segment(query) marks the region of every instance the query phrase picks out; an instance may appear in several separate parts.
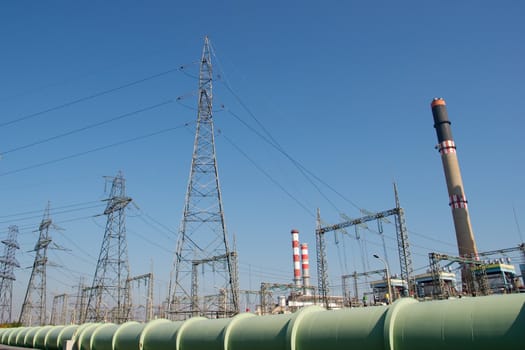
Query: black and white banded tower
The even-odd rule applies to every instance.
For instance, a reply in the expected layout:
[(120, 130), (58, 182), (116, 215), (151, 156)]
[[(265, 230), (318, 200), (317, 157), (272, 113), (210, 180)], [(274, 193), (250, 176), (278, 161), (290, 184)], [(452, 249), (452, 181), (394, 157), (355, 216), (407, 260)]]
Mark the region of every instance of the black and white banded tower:
[(16, 279), (14, 273), (14, 267), (21, 267), (15, 257), (16, 250), (19, 249), (19, 245), (17, 241), (18, 230), (18, 226), (12, 225), (8, 229), (8, 234), (6, 239), (1, 241), (5, 246), (4, 255), (0, 257), (0, 323), (3, 324), (12, 322), (12, 305), (13, 283)]
[(183, 213), (174, 260), (174, 268), (170, 282), (170, 287), (167, 317), (174, 319), (184, 319), (192, 316), (229, 317), (237, 313), (239, 308), (238, 295), (237, 253), (231, 250), (225, 222), (215, 149), (214, 128), (212, 113), (212, 82), (213, 78), (211, 58), (211, 49), (208, 37), (205, 38), (200, 65), (199, 79), (197, 123), (192, 160)]
[(107, 222), (93, 281), (92, 286), (86, 290), (88, 294), (87, 305), (82, 318), (83, 322), (99, 322), (106, 321), (120, 324), (128, 321), (130, 306), (129, 288), (127, 282), (130, 276), (125, 221), (125, 208), (133, 200), (126, 196), (125, 185), (125, 179), (120, 171), (116, 177), (110, 178), (112, 184), (106, 208), (103, 214), (107, 216)]
[(49, 201), (44, 212), (43, 218), (39, 226), (39, 238), (34, 249), (35, 253), (35, 257), (30, 278), (21, 311), (19, 321), (24, 326), (42, 326), (47, 323), (46, 296), (47, 291), (46, 284), (47, 277), (46, 272), (46, 268), (48, 264), (47, 252), (52, 241), (49, 231), (53, 224), (50, 215), (50, 204)]

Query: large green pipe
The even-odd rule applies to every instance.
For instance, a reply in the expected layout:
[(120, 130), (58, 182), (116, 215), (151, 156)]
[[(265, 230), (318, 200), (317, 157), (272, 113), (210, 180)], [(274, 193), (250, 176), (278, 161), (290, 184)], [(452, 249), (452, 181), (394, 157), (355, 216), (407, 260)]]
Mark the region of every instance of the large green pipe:
[(73, 337), (74, 341), (75, 339), (73, 347), (76, 350), (90, 350), (91, 348), (91, 338), (93, 334), (96, 330), (101, 324), (99, 323), (91, 323), (89, 324), (88, 324), (80, 330), (78, 334), (78, 338)]
[(65, 347), (66, 341), (71, 340), (73, 336), (73, 335), (79, 327), (78, 325), (69, 325), (62, 329), (58, 336), (56, 344), (57, 346), (56, 348), (52, 348), (53, 344), (46, 344), (47, 348), (52, 350), (53, 349), (61, 350), (66, 348)]
[(33, 341), (33, 347), (39, 349), (45, 349), (45, 342), (47, 334), (50, 331), (55, 327), (52, 326), (43, 326), (35, 333)]
[(16, 346), (16, 341), (19, 333), (23, 332), (29, 327), (18, 327), (20, 328), (16, 328), (11, 332), (10, 332), (8, 340), (7, 345), (14, 346)]
[(55, 326), (50, 329), (47, 333), (44, 339), (44, 343), (45, 349), (54, 349), (58, 348), (58, 338), (60, 334), (60, 332), (66, 327), (64, 326)]
[[(332, 350), (347, 349), (396, 350), (427, 349), (466, 350), (503, 349), (508, 350), (525, 348), (525, 293), (512, 295), (480, 297), (428, 302), (421, 302), (408, 298), (398, 300), (393, 305), (328, 311), (318, 307), (307, 307), (293, 314), (258, 316), (251, 314), (241, 314), (229, 319), (207, 319), (198, 317), (185, 321), (156, 320), (146, 324), (129, 322), (119, 326), (108, 324), (81, 325), (73, 337), (74, 349), (119, 350), (163, 350), (167, 349), (186, 350), (306, 350), (323, 349)], [(10, 341), (20, 330), (0, 333), (2, 341)], [(43, 332), (43, 326), (36, 334)]]
[(115, 324), (111, 323), (106, 323), (108, 324), (103, 324), (96, 328), (92, 335), (90, 345), (91, 349), (96, 350), (113, 350), (113, 342), (112, 344), (114, 334), (117, 330), (119, 326)]
[(24, 340), (26, 335), (31, 329), (30, 327), (24, 328), (25, 327), (21, 327), (21, 330), (17, 333), (16, 338), (13, 345), (18, 346), (23, 346), (24, 344)]
[(9, 328), (2, 332), (2, 333), (0, 341), (2, 344), (7, 345), (10, 333), (15, 329), (13, 328)]
[(132, 321), (131, 322), (127, 322), (120, 326), (114, 334), (113, 339), (113, 350), (118, 350), (139, 349), (139, 342), (142, 331), (147, 325)]
[(33, 347), (34, 343), (34, 338), (36, 334), (40, 329), (42, 327), (32, 327), (30, 331), (26, 333), (26, 336), (25, 336), (23, 345), (19, 345), (22, 347), (26, 347), (30, 348)]

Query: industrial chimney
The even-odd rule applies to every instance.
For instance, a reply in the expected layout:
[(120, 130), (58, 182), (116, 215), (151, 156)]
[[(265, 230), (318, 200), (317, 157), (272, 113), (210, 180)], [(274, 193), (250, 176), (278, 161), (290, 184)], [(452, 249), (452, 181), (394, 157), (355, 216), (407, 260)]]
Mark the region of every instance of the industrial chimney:
[(310, 288), (309, 290), (310, 284), (310, 276), (309, 265), (308, 244), (306, 243), (302, 243), (301, 246), (301, 253), (302, 267), (303, 279), (304, 295), (311, 295)]
[(453, 139), (445, 101), (443, 98), (434, 98), (431, 104), (432, 111), (438, 142), (437, 148), (441, 155), (449, 197), (449, 204), (452, 210), (453, 219), (456, 233), (459, 254), (461, 257), (477, 259), (478, 253), (472, 229), (468, 210), (467, 201), (464, 191), (459, 165), (456, 152), (456, 147)]
[(297, 287), (301, 287), (301, 268), (300, 263), (299, 240), (299, 231), (295, 229), (291, 229), (292, 239), (293, 257), (294, 279), (294, 283)]

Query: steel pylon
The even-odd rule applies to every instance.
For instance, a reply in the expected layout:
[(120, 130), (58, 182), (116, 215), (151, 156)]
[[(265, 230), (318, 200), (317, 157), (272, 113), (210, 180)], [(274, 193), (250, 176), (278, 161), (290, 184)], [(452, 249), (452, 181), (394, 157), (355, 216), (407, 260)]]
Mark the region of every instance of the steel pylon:
[(105, 321), (117, 323), (122, 323), (128, 320), (130, 305), (129, 289), (126, 282), (130, 276), (126, 235), (125, 218), (125, 208), (133, 200), (125, 194), (125, 179), (120, 171), (115, 178), (111, 179), (112, 183), (109, 198), (106, 199), (107, 205), (103, 214), (107, 216), (105, 232), (96, 268), (92, 286), (87, 289), (88, 295), (86, 308), (83, 314), (83, 322), (100, 322)]
[(8, 229), (8, 235), (6, 239), (1, 241), (5, 246), (4, 255), (0, 259), (0, 324), (8, 323), (12, 322), (12, 299), (13, 283), (16, 279), (14, 272), (14, 267), (21, 267), (15, 257), (16, 250), (19, 249), (19, 245), (17, 241), (18, 230), (18, 226), (12, 225)]
[(39, 226), (39, 238), (35, 246), (34, 251), (36, 252), (31, 274), (21, 311), (19, 321), (23, 326), (36, 326), (45, 325), (47, 321), (46, 314), (46, 267), (48, 263), (47, 252), (52, 240), (49, 234), (49, 230), (52, 225), (52, 221), (49, 214), (50, 208), (49, 201), (44, 212), (43, 218)]
[[(197, 123), (192, 160), (184, 207), (174, 261), (174, 276), (170, 280), (170, 299), (168, 305), (168, 318), (181, 319), (197, 315), (204, 315), (210, 317), (228, 317), (238, 312), (238, 288), (237, 255), (230, 249), (223, 208), (216, 156), (212, 110), (212, 83), (213, 79), (210, 42), (206, 36), (200, 63)], [(196, 273), (202, 274), (203, 278), (197, 279)]]

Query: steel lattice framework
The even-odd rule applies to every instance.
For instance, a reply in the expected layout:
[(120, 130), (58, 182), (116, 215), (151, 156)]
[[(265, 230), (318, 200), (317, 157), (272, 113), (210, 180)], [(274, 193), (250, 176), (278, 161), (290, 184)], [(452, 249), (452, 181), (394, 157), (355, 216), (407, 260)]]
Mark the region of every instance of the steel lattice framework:
[(347, 280), (353, 277), (354, 281), (354, 298), (353, 296), (354, 301), (359, 302), (358, 278), (364, 276), (370, 276), (375, 274), (379, 274), (383, 275), (386, 280), (387, 276), (387, 269), (380, 269), (376, 270), (358, 273), (359, 272), (355, 271), (351, 274), (341, 275), (342, 283), (342, 290), (344, 301), (344, 306), (350, 307), (352, 304), (352, 299)]
[(69, 294), (61, 294), (60, 295), (56, 295), (53, 299), (51, 315), (50, 322), (51, 325), (63, 325), (68, 324), (67, 319)]
[(391, 216), (395, 217), (396, 234), (398, 245), (398, 251), (400, 264), (401, 278), (407, 282), (409, 287), (409, 291), (412, 295), (415, 291), (415, 278), (413, 272), (412, 262), (408, 239), (408, 235), (404, 215), (404, 211), (400, 206), (397, 190), (397, 186), (394, 184), (395, 199), (396, 207), (385, 211), (370, 214), (363, 217), (324, 227), (321, 228), (319, 211), (318, 213), (316, 235), (318, 275), (318, 285), (320, 297), (324, 300), (325, 305), (328, 309), (328, 297), (329, 293), (328, 278), (328, 272), (325, 249), (326, 245), (324, 235), (328, 232), (339, 230), (352, 226), (359, 225), (370, 221), (382, 219)]
[(13, 283), (16, 279), (14, 273), (14, 267), (21, 267), (15, 257), (16, 250), (19, 249), (19, 245), (17, 241), (18, 227), (14, 225), (8, 227), (8, 235), (6, 239), (1, 241), (5, 246), (4, 255), (0, 259), (0, 323), (7, 323), (12, 322), (12, 297)]
[[(200, 64), (197, 125), (191, 166), (183, 213), (174, 261), (175, 282), (171, 283), (169, 292), (171, 299), (168, 305), (168, 317), (181, 319), (194, 315), (212, 315), (216, 317), (228, 317), (238, 312), (238, 278), (236, 256), (230, 249), (223, 208), (216, 156), (212, 112), (212, 83), (213, 79), (210, 43), (206, 36)], [(195, 272), (195, 262), (199, 262), (199, 267), (205, 277), (199, 285), (195, 285), (195, 274), (192, 281), (192, 272)]]
[(46, 267), (48, 263), (47, 252), (50, 244), (52, 240), (49, 234), (49, 230), (52, 225), (52, 221), (49, 214), (50, 208), (50, 204), (48, 203), (42, 220), (39, 226), (39, 238), (34, 249), (36, 253), (30, 278), (21, 311), (19, 321), (23, 326), (37, 326), (46, 324)]
[(461, 264), (463, 269), (462, 280), (466, 280), (466, 292), (470, 293), (474, 293), (478, 295), (489, 295), (489, 289), (486, 271), (484, 262), (479, 260), (469, 258), (465, 258), (432, 252), (429, 255), (429, 263), (432, 275), (434, 294), (439, 297), (443, 297), (443, 295), (446, 291), (443, 281), (439, 276), (441, 269), (438, 262), (445, 260), (451, 262), (456, 262)]
[(112, 178), (112, 184), (106, 208), (103, 214), (107, 216), (105, 232), (91, 288), (87, 289), (89, 293), (87, 300), (86, 310), (83, 316), (83, 322), (93, 322), (110, 321), (116, 323), (122, 323), (128, 320), (130, 305), (129, 289), (126, 282), (130, 276), (126, 235), (125, 218), (125, 208), (133, 200), (125, 194), (125, 179), (120, 171), (116, 177)]
[[(142, 281), (146, 288), (147, 292), (143, 318), (144, 322), (150, 322), (153, 318), (153, 273), (152, 272), (140, 275), (129, 278), (126, 282), (127, 287), (126, 288), (129, 292), (131, 298), (131, 291), (135, 285), (140, 288)], [(130, 297), (130, 314), (131, 318), (136, 320), (140, 319), (138, 311), (144, 305), (140, 304), (138, 305), (134, 305)], [(139, 293), (139, 298), (143, 296)], [(133, 295), (137, 295), (134, 292)]]

